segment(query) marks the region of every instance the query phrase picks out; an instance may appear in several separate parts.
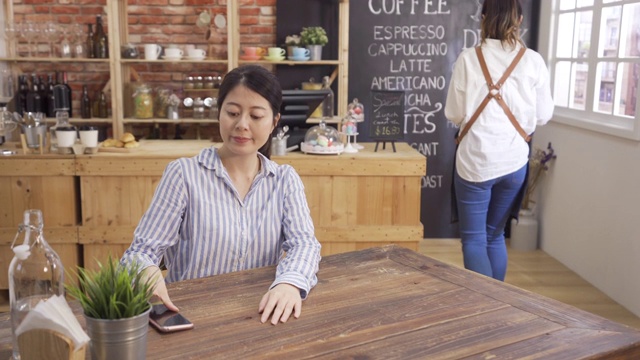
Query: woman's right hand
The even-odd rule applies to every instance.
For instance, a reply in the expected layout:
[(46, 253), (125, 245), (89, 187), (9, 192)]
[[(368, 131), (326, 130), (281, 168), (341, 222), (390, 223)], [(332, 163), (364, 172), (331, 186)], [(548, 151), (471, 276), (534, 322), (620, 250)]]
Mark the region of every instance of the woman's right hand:
[(172, 302), (169, 297), (167, 288), (161, 270), (156, 266), (151, 266), (143, 269), (143, 279), (151, 279), (154, 288), (153, 295), (159, 299), (168, 309), (173, 311), (178, 312), (179, 310)]

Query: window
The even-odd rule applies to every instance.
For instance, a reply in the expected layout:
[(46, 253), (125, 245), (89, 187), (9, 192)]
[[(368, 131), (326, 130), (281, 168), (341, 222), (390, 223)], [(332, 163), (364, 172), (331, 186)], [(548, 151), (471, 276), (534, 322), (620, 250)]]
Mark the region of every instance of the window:
[(556, 109), (554, 117), (557, 121), (627, 138), (640, 140), (640, 117), (637, 107), (638, 96), (637, 91), (640, 78), (640, 0), (564, 0), (546, 1), (541, 1), (542, 19), (540, 26), (540, 51), (547, 56), (551, 76), (552, 88)]

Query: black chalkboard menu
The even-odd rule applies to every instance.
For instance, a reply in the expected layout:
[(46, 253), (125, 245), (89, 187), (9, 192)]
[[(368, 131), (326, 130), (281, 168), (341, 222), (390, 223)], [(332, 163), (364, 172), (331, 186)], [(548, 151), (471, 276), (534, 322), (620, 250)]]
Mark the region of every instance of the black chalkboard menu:
[(404, 136), (404, 91), (378, 90), (371, 90), (371, 104), (372, 104), (370, 125), (369, 127), (370, 139), (378, 141), (396, 141), (403, 140)]
[[(450, 192), (455, 151), (454, 136), (458, 128), (446, 119), (443, 111), (454, 62), (463, 49), (476, 46), (480, 40), (480, 27), (482, 0), (350, 0), (349, 21), (349, 100), (357, 98), (362, 100), (365, 110), (365, 121), (358, 125), (360, 134), (359, 141), (376, 141), (376, 129), (382, 130), (384, 126), (376, 116), (373, 93), (381, 91), (402, 91), (404, 95), (404, 115), (400, 118), (394, 118), (393, 131), (401, 130), (401, 134), (388, 134), (396, 139), (402, 139), (423, 154), (428, 162), (427, 173), (422, 179), (421, 220), (424, 226), (424, 238), (458, 238), (458, 224), (451, 224), (451, 203)], [(538, 31), (531, 26), (536, 23), (541, 0), (521, 0), (524, 13), (521, 37), (532, 48)]]

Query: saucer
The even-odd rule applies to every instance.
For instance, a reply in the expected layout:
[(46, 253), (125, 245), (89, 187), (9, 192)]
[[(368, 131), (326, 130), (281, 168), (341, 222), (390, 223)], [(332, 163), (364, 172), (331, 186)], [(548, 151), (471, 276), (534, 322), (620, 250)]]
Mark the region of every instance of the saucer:
[(306, 61), (310, 59), (310, 57), (309, 56), (303, 57), (292, 57), (294, 56), (290, 57), (287, 59), (294, 61)]
[(183, 59), (187, 60), (196, 61), (200, 61), (205, 59), (205, 57), (193, 57), (187, 56)]
[(249, 61), (253, 61), (260, 60), (261, 58), (261, 56), (255, 55), (241, 55), (239, 58), (242, 60)]
[(272, 57), (274, 58), (267, 56), (262, 57), (266, 60), (271, 61), (281, 61), (285, 59), (285, 57), (284, 56), (278, 57)]
[(181, 60), (182, 57), (180, 56), (174, 57), (166, 56), (162, 56), (162, 59), (167, 60), (174, 61)]

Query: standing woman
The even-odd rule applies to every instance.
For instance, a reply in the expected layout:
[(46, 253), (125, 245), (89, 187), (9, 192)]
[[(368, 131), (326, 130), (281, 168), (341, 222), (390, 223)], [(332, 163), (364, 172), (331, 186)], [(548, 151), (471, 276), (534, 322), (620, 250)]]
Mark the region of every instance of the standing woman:
[(538, 53), (526, 48), (520, 37), (520, 27), (523, 18), (521, 5), (518, 0), (485, 0), (482, 8), (481, 43), (478, 48), (465, 49), (455, 62), (445, 108), (445, 116), (461, 128), (456, 140), (458, 144), (455, 161), (454, 183), (465, 268), (504, 281), (507, 265), (507, 252), (504, 237), (505, 225), (511, 216), (517, 217), (527, 178), (530, 136), (538, 125), (544, 125), (553, 115), (553, 102), (550, 91), (549, 74), (543, 59)]
[[(257, 306), (263, 323), (271, 317), (271, 323), (286, 322), (290, 316), (299, 317), (301, 312), (301, 302), (317, 282), (316, 276), (320, 259), (320, 245), (314, 234), (314, 228), (301, 179), (291, 166), (277, 164), (269, 160), (271, 134), (280, 119), (279, 111), (282, 100), (281, 86), (273, 74), (259, 66), (243, 66), (233, 70), (226, 75), (219, 90), (218, 104), (220, 128), (223, 145), (218, 149), (212, 147), (202, 150), (196, 157), (176, 159), (167, 166), (149, 207), (135, 230), (133, 242), (122, 258), (123, 263), (140, 262), (147, 277), (155, 277), (155, 294), (170, 310), (178, 310), (169, 297), (165, 282), (172, 282), (267, 266), (277, 264), (275, 279)], [(162, 260), (168, 271), (164, 280), (158, 268)]]

